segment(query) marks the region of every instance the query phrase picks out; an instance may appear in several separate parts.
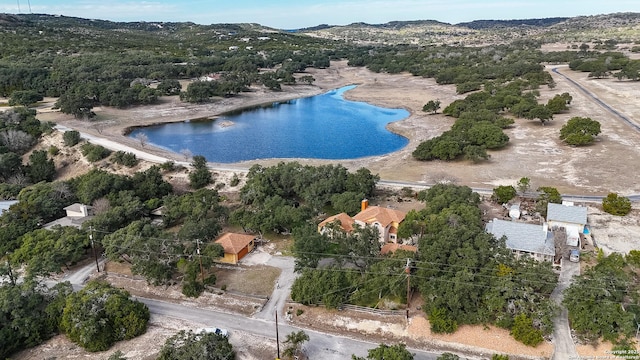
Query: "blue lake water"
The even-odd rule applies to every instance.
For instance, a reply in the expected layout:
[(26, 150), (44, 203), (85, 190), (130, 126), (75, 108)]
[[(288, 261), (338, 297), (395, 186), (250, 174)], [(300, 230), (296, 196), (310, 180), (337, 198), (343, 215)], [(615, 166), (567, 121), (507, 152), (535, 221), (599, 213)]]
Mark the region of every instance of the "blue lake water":
[[(347, 86), (317, 96), (276, 103), (266, 106), (253, 108), (226, 114), (215, 121), (205, 121), (173, 123), (135, 129), (128, 136), (133, 137), (142, 132), (146, 134), (151, 144), (178, 153), (184, 149), (190, 150), (192, 154), (204, 156), (209, 162), (230, 163), (257, 159), (278, 158), (350, 159), (385, 154), (396, 151), (407, 145), (408, 139), (389, 131), (384, 127), (389, 123), (409, 117), (409, 111), (402, 109), (389, 109), (375, 106), (362, 102), (347, 101), (342, 94), (356, 86)], [(234, 124), (225, 127), (220, 125), (230, 121)]]

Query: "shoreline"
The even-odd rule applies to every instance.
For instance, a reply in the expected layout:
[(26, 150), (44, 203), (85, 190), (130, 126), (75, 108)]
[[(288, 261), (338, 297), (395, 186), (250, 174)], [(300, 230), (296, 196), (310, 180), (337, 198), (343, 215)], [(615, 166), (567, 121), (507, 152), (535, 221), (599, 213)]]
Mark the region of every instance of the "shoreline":
[[(348, 67), (346, 61), (335, 61), (326, 69), (308, 69), (305, 74), (316, 78), (314, 85), (283, 86), (283, 91), (277, 92), (254, 86), (250, 92), (204, 104), (181, 103), (177, 97), (161, 97), (158, 105), (132, 107), (127, 109), (96, 108), (97, 119), (90, 121), (78, 120), (50, 109), (45, 103), (37, 108), (39, 120), (49, 121), (144, 152), (178, 162), (186, 160), (183, 155), (150, 145), (143, 146), (136, 140), (126, 136), (133, 128), (185, 121), (189, 119), (215, 118), (225, 113), (268, 104), (313, 96), (348, 85), (358, 85), (342, 94), (345, 100), (366, 102), (377, 106), (408, 110), (408, 118), (387, 124), (385, 129), (410, 140), (405, 147), (389, 154), (344, 160), (330, 160), (295, 158), (262, 159), (230, 163), (210, 163), (211, 168), (228, 169), (247, 169), (256, 164), (271, 166), (281, 162), (296, 161), (310, 165), (340, 164), (352, 171), (365, 167), (385, 180), (424, 183), (450, 182), (475, 188), (493, 188), (499, 185), (514, 185), (521, 177), (530, 177), (533, 187), (551, 186), (566, 194), (605, 195), (612, 191), (623, 195), (640, 193), (640, 184), (629, 177), (613, 179), (609, 174), (640, 171), (640, 162), (630, 168), (631, 160), (640, 157), (640, 135), (629, 132), (614, 119), (610, 118), (581, 93), (575, 92), (567, 81), (552, 73), (557, 85), (555, 89), (541, 88), (539, 102), (544, 102), (558, 93), (570, 92), (574, 98), (569, 112), (555, 116), (553, 121), (544, 127), (535, 122), (517, 118), (513, 127), (504, 131), (511, 139), (508, 147), (498, 151), (490, 151), (491, 159), (476, 165), (464, 160), (423, 162), (413, 159), (412, 151), (423, 141), (441, 134), (450, 129), (455, 120), (441, 113), (431, 114), (422, 112), (422, 106), (431, 99), (440, 100), (444, 109), (452, 101), (466, 97), (457, 93), (454, 85), (439, 85), (432, 79), (414, 76), (408, 73), (394, 74), (374, 73), (364, 68)], [(595, 116), (602, 124), (604, 134), (600, 135), (600, 141), (589, 147), (568, 147), (558, 139), (559, 128), (572, 116)], [(56, 100), (48, 98), (50, 105)], [(621, 86), (613, 81), (612, 86)], [(582, 74), (570, 74), (577, 77)]]

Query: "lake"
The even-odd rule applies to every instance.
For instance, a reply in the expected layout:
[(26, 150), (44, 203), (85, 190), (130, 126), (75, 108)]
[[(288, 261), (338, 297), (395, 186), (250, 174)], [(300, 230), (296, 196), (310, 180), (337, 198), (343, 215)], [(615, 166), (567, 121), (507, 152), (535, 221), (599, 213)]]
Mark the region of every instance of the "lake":
[(267, 105), (224, 114), (215, 120), (197, 121), (189, 121), (137, 128), (128, 135), (133, 138), (139, 133), (146, 134), (151, 144), (178, 153), (187, 148), (194, 155), (202, 155), (210, 162), (231, 163), (249, 160), (276, 158), (351, 159), (386, 154), (399, 150), (408, 144), (408, 139), (389, 131), (385, 128), (388, 123), (400, 120), (410, 116), (406, 109), (391, 109), (379, 107), (362, 102), (344, 100), (343, 93), (356, 87), (352, 85), (333, 90), (320, 95)]

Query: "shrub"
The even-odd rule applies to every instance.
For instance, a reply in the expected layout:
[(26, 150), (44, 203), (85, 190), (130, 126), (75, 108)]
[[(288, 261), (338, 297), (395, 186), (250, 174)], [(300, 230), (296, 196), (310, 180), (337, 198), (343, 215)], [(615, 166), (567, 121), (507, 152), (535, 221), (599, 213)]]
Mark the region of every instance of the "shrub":
[(615, 193), (609, 193), (607, 197), (603, 199), (602, 204), (604, 211), (613, 215), (622, 216), (627, 215), (631, 210), (631, 203), (629, 198), (621, 196), (619, 196)]
[(53, 145), (51, 145), (48, 150), (48, 154), (52, 156), (54, 156), (58, 154), (59, 152), (59, 148)]
[(514, 318), (514, 324), (511, 330), (511, 334), (516, 340), (521, 342), (526, 345), (535, 347), (543, 341), (542, 332), (541, 330), (537, 329), (533, 326), (533, 320), (524, 314), (520, 314)]
[(239, 184), (240, 180), (237, 174), (234, 173), (234, 174), (231, 180), (230, 181), (230, 186), (233, 187), (237, 186)]
[(437, 308), (431, 311), (429, 315), (429, 321), (431, 325), (431, 330), (435, 333), (454, 333), (457, 329), (457, 322), (453, 319), (447, 314), (446, 310)]
[(164, 171), (171, 171), (175, 170), (175, 162), (171, 161), (166, 161), (160, 165), (160, 168)]
[(103, 159), (109, 156), (111, 151), (105, 148), (100, 145), (95, 145), (88, 143), (81, 145), (81, 150), (82, 154), (86, 157), (89, 162), (95, 162)]
[(89, 351), (106, 351), (114, 342), (131, 339), (145, 332), (150, 315), (147, 306), (135, 300), (131, 300), (128, 292), (113, 287), (106, 282), (92, 281), (83, 289), (70, 295), (66, 302), (61, 319), (61, 328), (72, 341)]
[(501, 204), (507, 203), (507, 202), (515, 197), (517, 193), (514, 187), (512, 186), (499, 186), (495, 188), (494, 187), (493, 192), (492, 199), (496, 201)]
[(139, 161), (136, 156), (135, 154), (128, 152), (121, 151), (117, 151), (112, 157), (112, 158), (115, 163), (129, 167), (132, 167), (137, 165)]
[(81, 138), (80, 134), (78, 131), (74, 130), (69, 130), (71, 131), (66, 131), (63, 135), (63, 139), (65, 146), (70, 147), (74, 146), (80, 142)]

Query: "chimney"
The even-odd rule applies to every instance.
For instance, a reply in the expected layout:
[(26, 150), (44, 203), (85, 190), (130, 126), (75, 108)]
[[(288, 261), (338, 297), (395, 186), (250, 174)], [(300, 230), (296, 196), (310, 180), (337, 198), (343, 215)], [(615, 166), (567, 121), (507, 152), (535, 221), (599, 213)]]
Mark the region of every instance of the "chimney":
[(367, 209), (368, 205), (368, 199), (363, 199), (361, 203), (361, 211), (365, 211), (363, 210)]

